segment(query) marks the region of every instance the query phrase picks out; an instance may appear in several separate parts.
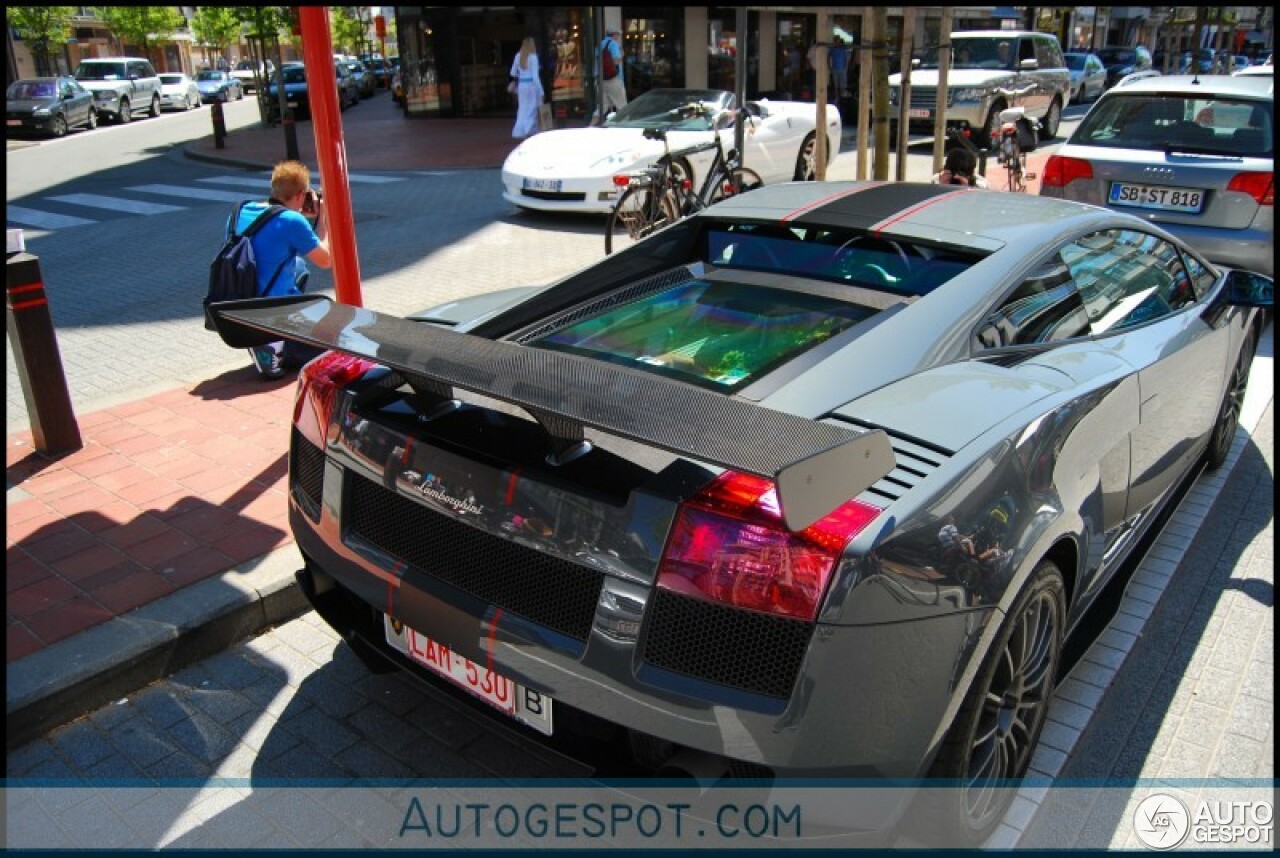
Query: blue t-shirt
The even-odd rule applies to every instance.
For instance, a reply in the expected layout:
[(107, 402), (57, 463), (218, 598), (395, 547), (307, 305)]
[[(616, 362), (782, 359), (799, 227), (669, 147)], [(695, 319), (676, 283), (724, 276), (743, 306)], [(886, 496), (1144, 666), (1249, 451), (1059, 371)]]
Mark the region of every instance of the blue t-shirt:
[(601, 44), (601, 49), (608, 49), (614, 60), (615, 66), (617, 70), (617, 75), (616, 79), (622, 83), (624, 80), (624, 69), (622, 49), (617, 41), (611, 37), (606, 37)]
[[(251, 239), (257, 264), (258, 290), (261, 296), (280, 296), (300, 293), (295, 284), (296, 273), (307, 270), (302, 259), (319, 245), (320, 241), (310, 223), (304, 216), (294, 210), (287, 210), (269, 220)], [(245, 203), (241, 209), (237, 232), (244, 232), (268, 207), (267, 202), (256, 201)], [(267, 292), (266, 287), (277, 270), (282, 269)], [(292, 258), (295, 265), (291, 266), (286, 261)]]

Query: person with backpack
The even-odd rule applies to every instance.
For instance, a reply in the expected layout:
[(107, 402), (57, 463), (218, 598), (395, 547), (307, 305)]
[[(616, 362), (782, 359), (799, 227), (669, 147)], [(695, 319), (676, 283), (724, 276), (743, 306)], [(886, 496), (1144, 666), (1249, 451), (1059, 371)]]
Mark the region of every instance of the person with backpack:
[(620, 42), (621, 32), (616, 28), (610, 28), (600, 46), (600, 58), (601, 76), (603, 81), (600, 114), (601, 121), (612, 111), (620, 109), (627, 104), (623, 70), (623, 53)]
[[(235, 223), (228, 220), (228, 233), (242, 234), (251, 229), (259, 218), (266, 217), (266, 221), (256, 228), (250, 236), (256, 268), (258, 297), (302, 294), (309, 273), (303, 258), (322, 268), (331, 268), (332, 260), (328, 240), (328, 222), (323, 200), (310, 186), (310, 171), (299, 161), (282, 161), (275, 166), (271, 180), (271, 198), (266, 201), (251, 201), (240, 204), (233, 216)], [(249, 350), (255, 367), (266, 380), (280, 378), (289, 369), (297, 369), (320, 352), (313, 347), (291, 342), (278, 341)]]

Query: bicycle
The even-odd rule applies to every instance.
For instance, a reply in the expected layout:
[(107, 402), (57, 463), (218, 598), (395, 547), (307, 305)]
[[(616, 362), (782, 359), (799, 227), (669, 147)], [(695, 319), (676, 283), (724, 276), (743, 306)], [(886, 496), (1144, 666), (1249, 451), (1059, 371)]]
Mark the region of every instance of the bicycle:
[[(640, 240), (653, 232), (731, 196), (763, 186), (763, 179), (753, 170), (743, 166), (737, 150), (724, 151), (719, 128), (715, 130), (715, 140), (674, 151), (670, 150), (667, 138), (670, 127), (645, 129), (642, 136), (663, 142), (664, 154), (654, 164), (637, 173), (614, 176), (614, 185), (625, 189), (607, 220), (605, 230), (605, 253), (611, 253), (615, 233), (624, 232), (634, 240)], [(685, 157), (712, 150), (716, 154), (696, 194), (685, 168)], [(683, 113), (705, 111), (704, 105), (692, 104), (676, 109)], [(738, 110), (739, 117), (750, 119), (749, 111)]]
[(1032, 117), (1026, 115), (1024, 106), (1017, 105), (1017, 99), (1035, 90), (1037, 86), (1033, 84), (1018, 90), (997, 88), (997, 93), (1007, 99), (1010, 106), (999, 112), (999, 128), (992, 131), (992, 148), (996, 151), (997, 163), (1006, 168), (1008, 181), (1007, 190), (1014, 192), (1026, 192), (1025, 180), (1034, 179), (1036, 175), (1026, 172), (1026, 151), (1035, 148), (1040, 124)]

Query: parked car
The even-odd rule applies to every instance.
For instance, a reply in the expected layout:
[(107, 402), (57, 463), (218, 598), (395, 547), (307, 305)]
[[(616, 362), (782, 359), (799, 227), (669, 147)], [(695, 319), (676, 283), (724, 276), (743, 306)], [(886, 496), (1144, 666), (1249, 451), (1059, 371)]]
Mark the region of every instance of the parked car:
[(1106, 68), (1106, 88), (1112, 87), (1121, 79), (1136, 72), (1147, 70), (1155, 67), (1151, 53), (1143, 45), (1129, 47), (1121, 46), (1106, 46), (1096, 52)]
[(231, 76), (229, 72), (218, 70), (203, 70), (196, 73), (195, 80), (202, 99), (207, 102), (226, 102), (243, 99), (244, 94), (243, 88), (239, 80)]
[(376, 94), (377, 82), (371, 71), (360, 60), (350, 59), (343, 62), (355, 82), (359, 99), (367, 98)]
[[(669, 127), (668, 142), (672, 151), (714, 141), (714, 129), (721, 128), (726, 151), (733, 146), (736, 96), (723, 90), (659, 89), (645, 92), (608, 117), (602, 126), (552, 130), (527, 138), (510, 153), (502, 168), (503, 198), (519, 207), (538, 210), (610, 213), (621, 192), (613, 180), (616, 175), (638, 171), (664, 155), (663, 143), (643, 137), (645, 129)], [(756, 171), (766, 183), (814, 178), (816, 108), (813, 103), (762, 100), (746, 104), (752, 114), (745, 140), (744, 165)], [(715, 156), (709, 150), (680, 159), (682, 169), (698, 188)], [(841, 137), (841, 123), (838, 111), (827, 111), (828, 157), (835, 158)], [(689, 105), (699, 105), (699, 110), (681, 114)]]
[(391, 67), (383, 57), (375, 54), (370, 56), (362, 56), (361, 59), (372, 74), (376, 82), (378, 88), (390, 88)]
[(1089, 53), (1067, 52), (1064, 57), (1071, 78), (1071, 90), (1070, 103), (1077, 103), (1093, 100), (1107, 88), (1108, 73), (1101, 59), (1095, 54)]
[(1235, 55), (1233, 58), (1233, 65), (1231, 69), (1232, 73), (1238, 72), (1251, 66), (1252, 64), (1249, 57), (1244, 55)]
[(21, 79), (13, 81), (6, 89), (6, 127), (9, 132), (32, 131), (56, 137), (63, 137), (70, 128), (82, 125), (89, 129), (97, 128), (97, 117), (93, 94), (79, 84), (74, 78), (66, 76)]
[(1137, 80), (1161, 76), (1161, 72), (1153, 68), (1137, 71), (1123, 77), (1115, 83), (1115, 87), (1124, 86)]
[[(1026, 108), (1026, 114), (1040, 121), (1043, 139), (1051, 139), (1057, 135), (1062, 110), (1070, 100), (1071, 80), (1057, 37), (1042, 33), (1012, 30), (951, 32), (952, 58), (948, 79), (947, 125), (969, 127), (979, 134), (982, 141), (987, 141), (997, 126), (999, 113), (1010, 105), (1000, 90), (1018, 91), (1034, 84), (1035, 89), (1019, 102)], [(938, 76), (938, 49), (933, 48), (924, 52), (911, 74), (911, 102), (908, 113), (912, 125), (933, 132)], [(900, 73), (889, 76), (891, 104), (896, 104), (901, 82)]]
[(338, 97), (339, 108), (344, 110), (347, 106), (356, 104), (360, 101), (359, 84), (354, 74), (345, 61), (335, 60), (334, 64)]
[(164, 73), (159, 75), (161, 83), (161, 100), (162, 108), (186, 110), (197, 108), (202, 104), (202, 95), (195, 81), (185, 74), (179, 73)]
[(255, 92), (258, 85), (257, 81), (261, 79), (265, 80), (271, 73), (273, 66), (269, 62), (264, 65), (257, 64), (249, 60), (240, 60), (236, 64), (229, 74), (239, 81), (244, 92), (248, 93)]
[[(1196, 66), (1200, 74), (1208, 74), (1213, 72), (1217, 55), (1215, 50), (1211, 48), (1201, 48), (1197, 53)], [(1182, 75), (1192, 74), (1192, 54), (1189, 50), (1182, 54), (1177, 72)]]
[[(476, 715), (467, 726), (568, 752), (592, 746), (616, 766), (698, 778), (947, 778), (928, 820), (952, 847), (980, 842), (995, 828), (1017, 789), (996, 787), (1027, 774), (1070, 639), (1098, 595), (1157, 523), (1185, 478), (1228, 457), (1264, 309), (1273, 303), (1272, 281), (1250, 272), (1220, 270), (1178, 239), (1140, 217), (1043, 197), (1007, 194), (911, 183), (827, 182), (767, 186), (716, 205), (552, 285), (460, 300), (406, 320), (308, 295), (224, 305), (215, 311), (225, 336), (283, 337), (334, 348), (300, 372), (289, 445), (288, 519), (304, 564), (296, 579), (320, 617), (373, 669), (399, 668)], [(882, 789), (903, 803), (910, 790)]]
[(1274, 249), (1274, 128), (1272, 80), (1238, 76), (1163, 76), (1139, 81), (1108, 91), (1046, 164), (1041, 177), (1041, 194), (1136, 213), (1183, 239), (1213, 262), (1272, 274)]
[(268, 121), (279, 122), (279, 78), (283, 79), (284, 90), (287, 107), (293, 111), (295, 118), (304, 119), (310, 117), (310, 108), (305, 66), (300, 62), (285, 62), (280, 68), (278, 75), (273, 75), (267, 86), (267, 97), (266, 101)]
[(76, 70), (74, 77), (84, 88), (94, 93), (95, 109), (99, 119), (106, 117), (122, 124), (130, 122), (135, 112), (157, 117), (161, 110), (161, 86), (159, 78), (150, 62), (146, 59), (127, 57), (107, 57), (82, 60)]

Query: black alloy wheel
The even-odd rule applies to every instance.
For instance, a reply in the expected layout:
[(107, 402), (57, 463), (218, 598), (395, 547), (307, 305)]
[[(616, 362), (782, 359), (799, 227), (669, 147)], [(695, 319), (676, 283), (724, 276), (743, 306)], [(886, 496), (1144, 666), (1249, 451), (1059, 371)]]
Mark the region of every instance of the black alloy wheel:
[(1025, 777), (1049, 708), (1060, 663), (1065, 625), (1064, 579), (1055, 564), (1046, 560), (1039, 563), (1000, 626), (997, 636), (931, 770), (931, 777), (949, 779), (953, 787), (933, 790), (929, 800), (942, 806), (929, 808), (930, 836), (946, 843), (973, 846), (983, 843), (1001, 822), (1017, 788), (1016, 779)]
[(1237, 427), (1246, 392), (1249, 374), (1254, 351), (1253, 335), (1251, 331), (1247, 336), (1233, 371), (1218, 415), (1213, 428), (1209, 447), (1206, 453), (1206, 467), (1211, 470), (1219, 468), (1225, 462), (1235, 437)]

